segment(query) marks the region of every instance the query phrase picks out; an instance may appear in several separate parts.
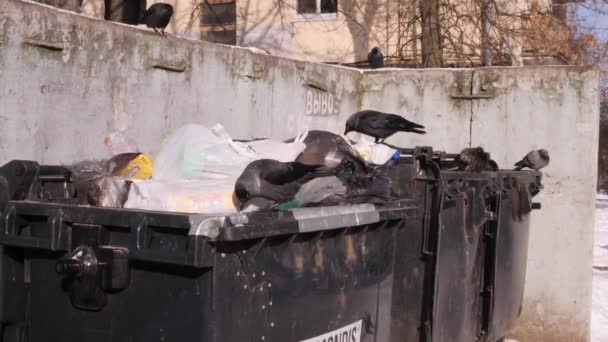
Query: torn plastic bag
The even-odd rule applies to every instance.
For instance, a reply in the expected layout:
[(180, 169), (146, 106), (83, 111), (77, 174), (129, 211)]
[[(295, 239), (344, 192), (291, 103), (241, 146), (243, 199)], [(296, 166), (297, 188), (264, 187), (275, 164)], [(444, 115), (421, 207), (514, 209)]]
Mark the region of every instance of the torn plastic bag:
[(257, 156), (241, 144), (233, 142), (222, 129), (213, 130), (201, 125), (189, 124), (176, 130), (163, 145), (155, 161), (155, 167), (153, 178), (157, 180), (182, 179), (194, 180), (198, 179), (219, 178), (237, 177), (251, 161), (255, 160)]
[(287, 143), (271, 139), (250, 141), (246, 144), (253, 149), (253, 151), (260, 156), (260, 159), (271, 159), (283, 162), (293, 162), (302, 152), (307, 146), (301, 141), (302, 137), (298, 137), (295, 142)]
[(90, 205), (94, 206), (107, 207), (122, 208), (128, 197), (131, 182), (126, 179), (118, 177), (103, 177), (94, 182), (90, 183), (88, 195)]
[(316, 178), (304, 184), (295, 195), (292, 201), (277, 206), (277, 209), (284, 210), (313, 205), (335, 205), (342, 202), (347, 192), (347, 188), (340, 179), (334, 176)]
[(255, 154), (256, 159), (271, 159), (283, 162), (293, 162), (303, 152), (306, 147), (305, 140), (308, 135), (308, 131), (307, 131), (288, 141), (282, 141), (266, 138), (254, 138), (245, 140), (241, 139), (231, 139), (223, 129), (221, 125), (218, 124), (215, 126), (217, 131), (222, 133), (225, 138), (229, 139), (237, 145), (244, 147), (249, 151)]
[(124, 206), (126, 208), (146, 210), (188, 213), (215, 214), (232, 214), (237, 213), (234, 198), (234, 190), (235, 178), (228, 178), (224, 179), (188, 180), (158, 180), (154, 179), (142, 181), (133, 181), (127, 201)]

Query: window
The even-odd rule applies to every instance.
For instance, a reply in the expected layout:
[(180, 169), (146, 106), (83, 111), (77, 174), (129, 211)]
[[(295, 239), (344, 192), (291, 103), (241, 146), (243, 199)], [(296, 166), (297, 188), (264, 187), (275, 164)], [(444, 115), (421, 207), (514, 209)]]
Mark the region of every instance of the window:
[(211, 3), (211, 7), (206, 4), (202, 7), (202, 25), (213, 25), (232, 24), (236, 24), (236, 2), (230, 3)]
[(296, 20), (329, 20), (336, 19), (337, 15), (337, 0), (297, 0), (297, 9)]
[(235, 0), (207, 0), (202, 7), (200, 27), (201, 33), (201, 39), (222, 44), (232, 45), (236, 45), (236, 4)]

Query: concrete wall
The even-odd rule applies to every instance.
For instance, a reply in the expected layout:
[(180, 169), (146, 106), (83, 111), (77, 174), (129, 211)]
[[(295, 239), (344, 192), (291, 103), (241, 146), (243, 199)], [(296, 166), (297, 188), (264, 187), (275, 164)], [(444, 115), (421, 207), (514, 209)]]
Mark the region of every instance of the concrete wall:
[[(359, 109), (368, 108), (400, 113), (427, 126), (429, 134), (422, 136), (398, 135), (389, 142), (405, 145), (431, 145), (438, 149), (456, 151), (471, 144), (487, 147), (502, 167), (508, 167), (532, 148), (547, 147), (552, 155), (552, 164), (545, 171), (545, 190), (539, 195), (544, 209), (534, 214), (531, 230), (528, 271), (522, 320), (514, 335), (524, 341), (587, 341), (589, 332), (592, 237), (598, 142), (598, 72), (594, 69), (570, 67), (404, 70), (388, 69), (364, 72), (348, 68), (301, 62), (253, 53), (244, 49), (173, 38), (163, 39), (148, 31), (62, 12), (40, 5), (11, 0), (0, 1), (0, 163), (16, 158), (55, 163), (107, 156), (103, 141), (107, 133), (118, 130), (135, 138), (145, 152), (155, 155), (168, 132), (186, 123), (195, 122), (205, 124), (222, 123), (234, 137), (290, 137), (307, 127), (341, 132), (347, 115)], [(477, 99), (456, 99), (470, 94)], [(456, 84), (466, 93), (459, 94)]]

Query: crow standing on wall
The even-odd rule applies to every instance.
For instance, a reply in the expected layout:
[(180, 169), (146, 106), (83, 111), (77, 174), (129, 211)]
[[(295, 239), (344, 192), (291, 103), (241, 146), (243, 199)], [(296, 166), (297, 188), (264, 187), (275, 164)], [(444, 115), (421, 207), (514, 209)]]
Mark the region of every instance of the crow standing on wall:
[(384, 141), (384, 140), (397, 132), (410, 132), (420, 134), (427, 134), (424, 130), (424, 126), (418, 124), (407, 120), (399, 115), (386, 113), (370, 110), (363, 110), (350, 116), (346, 124), (345, 135), (349, 132), (353, 131), (365, 134), (374, 137), (376, 144), (380, 140)]
[(378, 47), (374, 47), (368, 54), (368, 62), (370, 66), (372, 69), (383, 68), (384, 66), (384, 57), (379, 48)]
[(140, 23), (144, 24), (158, 33), (157, 29), (160, 29), (160, 34), (164, 36), (165, 35), (164, 30), (169, 23), (173, 14), (173, 6), (169, 4), (165, 3), (155, 3), (148, 8), (144, 13)]

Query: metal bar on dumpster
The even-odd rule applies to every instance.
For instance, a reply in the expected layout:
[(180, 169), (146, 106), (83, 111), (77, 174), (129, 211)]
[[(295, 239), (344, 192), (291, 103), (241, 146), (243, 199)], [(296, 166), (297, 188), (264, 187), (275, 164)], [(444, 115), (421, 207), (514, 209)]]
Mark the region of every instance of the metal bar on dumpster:
[(298, 222), (299, 232), (308, 232), (333, 229), (342, 227), (357, 226), (380, 222), (380, 217), (378, 211), (373, 204), (361, 204), (352, 206), (340, 206), (309, 208), (299, 208), (291, 210), (295, 218)]
[[(299, 208), (275, 214), (283, 217), (271, 217), (266, 220), (258, 219), (254, 216), (238, 215), (227, 217), (227, 220), (209, 220), (204, 223), (205, 229), (197, 229), (194, 225), (189, 235), (202, 235), (212, 240), (231, 241), (246, 240), (273, 236), (311, 232), (323, 231), (375, 223), (385, 220), (393, 220), (407, 218), (414, 207), (379, 208), (372, 204), (360, 204), (358, 205), (350, 205), (326, 207)], [(211, 228), (213, 224), (217, 225)]]

